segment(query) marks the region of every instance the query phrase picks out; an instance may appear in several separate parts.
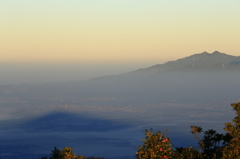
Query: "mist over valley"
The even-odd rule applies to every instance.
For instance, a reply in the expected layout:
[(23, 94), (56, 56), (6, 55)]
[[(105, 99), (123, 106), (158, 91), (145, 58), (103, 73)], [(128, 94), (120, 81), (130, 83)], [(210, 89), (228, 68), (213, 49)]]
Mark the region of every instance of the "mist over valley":
[(42, 156), (49, 155), (51, 149), (55, 146), (62, 148), (66, 146), (73, 147), (76, 153), (86, 156), (102, 156), (115, 159), (120, 158), (134, 158), (136, 149), (141, 143), (141, 139), (144, 138), (144, 130), (151, 128), (162, 131), (167, 127), (169, 130), (169, 135), (172, 141), (175, 146), (183, 146), (196, 145), (194, 138), (190, 132), (190, 125), (197, 125), (202, 126), (204, 130), (212, 128), (223, 134), (224, 123), (229, 122), (234, 117), (234, 113), (230, 107), (230, 103), (236, 102), (239, 98), (240, 60), (240, 56), (232, 56), (216, 51), (212, 53), (204, 52), (176, 60), (124, 73), (97, 77), (86, 80), (42, 83), (4, 84), (0, 84), (0, 146), (1, 144), (0, 156), (2, 159), (23, 158), (38, 158)]

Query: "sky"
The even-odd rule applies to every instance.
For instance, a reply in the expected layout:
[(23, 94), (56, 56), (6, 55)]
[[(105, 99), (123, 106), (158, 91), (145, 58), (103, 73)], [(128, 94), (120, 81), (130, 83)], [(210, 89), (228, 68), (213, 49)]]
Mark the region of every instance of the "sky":
[(43, 0), (39, 1), (29, 0), (0, 0), (0, 63), (28, 64), (39, 63), (80, 63), (85, 66), (95, 65), (96, 67), (101, 66), (104, 71), (103, 65), (113, 66), (113, 68), (125, 67), (119, 72), (133, 69), (139, 67), (144, 67), (180, 58), (205, 51), (209, 52), (218, 51), (232, 55), (239, 56), (240, 54), (239, 44), (240, 38), (240, 12), (239, 8), (240, 4), (240, 0), (233, 0), (229, 1), (225, 0), (170, 0), (166, 1), (158, 0), (57, 0)]

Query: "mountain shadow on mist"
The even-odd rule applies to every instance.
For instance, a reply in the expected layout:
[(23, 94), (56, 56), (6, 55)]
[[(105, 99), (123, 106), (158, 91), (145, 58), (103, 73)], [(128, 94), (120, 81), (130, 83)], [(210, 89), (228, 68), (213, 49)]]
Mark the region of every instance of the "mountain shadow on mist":
[(22, 123), (20, 127), (25, 130), (31, 132), (49, 132), (56, 131), (60, 132), (79, 131), (95, 131), (93, 132), (102, 131), (107, 131), (121, 129), (130, 127), (130, 125), (128, 124), (116, 121), (103, 119), (99, 119), (94, 117), (87, 117), (89, 116), (78, 114), (80, 115), (66, 113), (58, 112), (42, 116), (28, 121), (24, 123)]

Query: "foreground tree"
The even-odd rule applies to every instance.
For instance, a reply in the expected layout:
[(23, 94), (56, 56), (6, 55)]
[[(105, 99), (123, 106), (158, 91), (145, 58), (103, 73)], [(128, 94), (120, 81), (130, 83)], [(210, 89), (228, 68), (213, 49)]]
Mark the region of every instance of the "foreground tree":
[(54, 150), (53, 148), (51, 155), (50, 153), (51, 156), (49, 158), (47, 157), (43, 157), (40, 159), (105, 159), (101, 157), (96, 158), (94, 157), (88, 157), (88, 158), (81, 155), (80, 156), (76, 155), (73, 151), (73, 148), (69, 147), (66, 147), (61, 150), (60, 150), (55, 147), (54, 146)]
[(215, 130), (211, 129), (205, 131), (203, 137), (199, 139), (199, 134), (203, 132), (202, 128), (198, 126), (191, 126), (191, 132), (195, 137), (198, 142), (199, 146), (198, 148), (194, 148), (191, 146), (187, 148), (182, 147), (178, 148), (173, 148), (169, 138), (164, 134), (159, 131), (154, 133), (152, 129), (146, 131), (146, 137), (143, 141), (143, 145), (139, 146), (136, 155), (138, 159), (162, 159), (166, 158), (185, 159), (240, 159), (240, 103), (234, 103), (230, 105), (232, 106), (236, 112), (237, 116), (233, 120), (234, 124), (228, 123), (224, 124), (226, 125), (225, 130), (228, 132), (225, 134), (218, 134)]
[(223, 154), (222, 159), (240, 159), (240, 101), (239, 103), (235, 103), (231, 104), (231, 105), (236, 112), (237, 116), (233, 119), (233, 124), (228, 122), (224, 125), (226, 126), (224, 130), (227, 131), (232, 138), (229, 143), (229, 144), (225, 146), (223, 150)]
[(136, 155), (138, 159), (153, 159), (158, 158), (156, 159), (172, 158), (173, 152), (173, 147), (171, 143), (169, 138), (166, 135), (166, 133), (162, 133), (159, 131), (155, 133), (154, 133), (152, 129), (148, 130), (146, 130), (145, 136), (146, 134), (146, 139), (143, 139), (143, 145), (140, 145), (138, 148), (138, 152), (135, 153), (138, 155)]

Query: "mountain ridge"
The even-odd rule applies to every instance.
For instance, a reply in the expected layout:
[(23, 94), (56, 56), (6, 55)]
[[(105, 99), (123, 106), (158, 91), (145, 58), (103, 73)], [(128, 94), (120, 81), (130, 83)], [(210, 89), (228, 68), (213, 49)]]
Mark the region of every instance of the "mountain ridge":
[(217, 71), (226, 70), (233, 70), (240, 69), (240, 56), (234, 56), (223, 53), (216, 51), (212, 52), (214, 53), (209, 53), (205, 51), (204, 52), (196, 54), (191, 55), (183, 58), (178, 59), (174, 61), (169, 61), (162, 64), (160, 64), (154, 65), (149, 67), (136, 70), (129, 72), (126, 74), (132, 73), (136, 74), (137, 73), (156, 72), (179, 71), (204, 71), (219, 70)]

